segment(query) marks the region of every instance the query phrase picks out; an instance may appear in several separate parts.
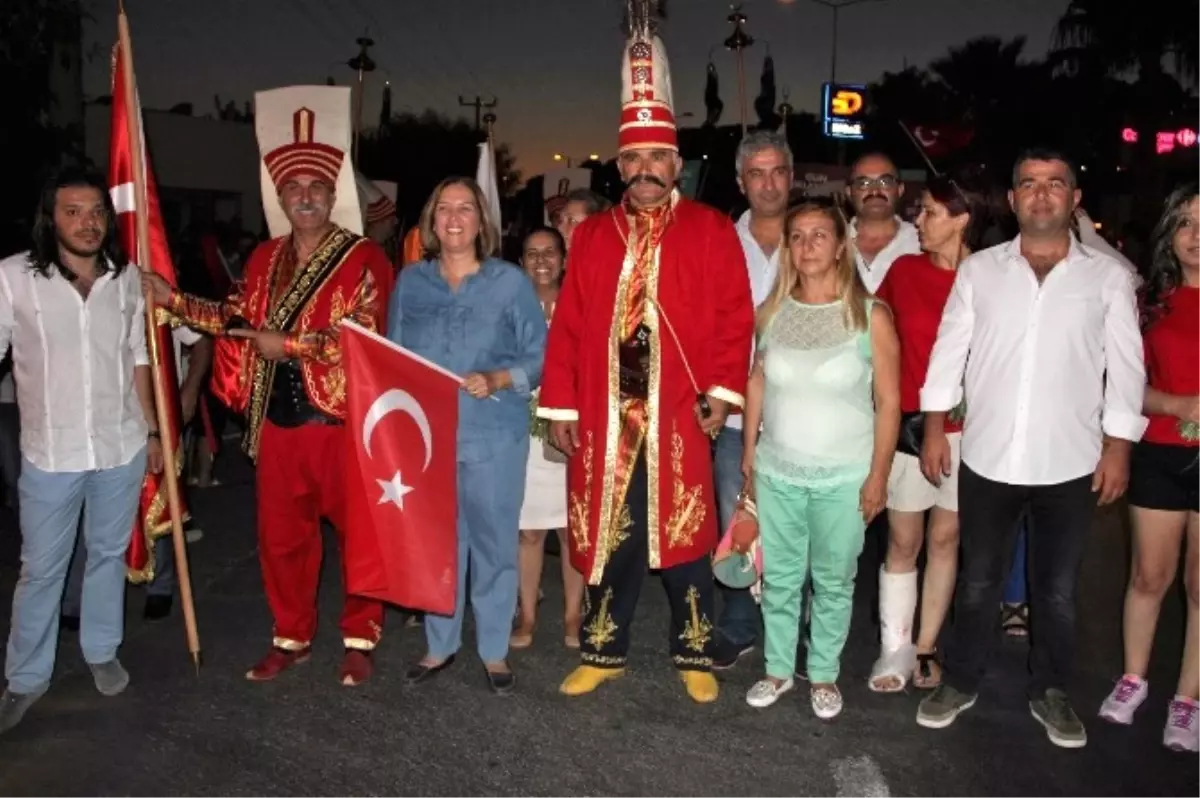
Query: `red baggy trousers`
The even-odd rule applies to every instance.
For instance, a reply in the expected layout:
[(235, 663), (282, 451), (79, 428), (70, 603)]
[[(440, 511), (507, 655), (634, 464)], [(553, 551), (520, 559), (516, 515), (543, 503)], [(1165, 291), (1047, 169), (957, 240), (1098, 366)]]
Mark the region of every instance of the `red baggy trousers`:
[[(346, 427), (312, 423), (293, 428), (278, 427), (264, 420), (258, 453), (257, 478), (259, 551), (266, 595), (274, 620), (274, 646), (292, 651), (310, 645), (316, 632), (318, 579), (322, 559), (321, 518), (329, 519), (338, 535), (339, 551), (344, 547)], [(340, 624), (345, 647), (371, 651), (382, 633), (383, 605), (377, 601), (346, 594)]]

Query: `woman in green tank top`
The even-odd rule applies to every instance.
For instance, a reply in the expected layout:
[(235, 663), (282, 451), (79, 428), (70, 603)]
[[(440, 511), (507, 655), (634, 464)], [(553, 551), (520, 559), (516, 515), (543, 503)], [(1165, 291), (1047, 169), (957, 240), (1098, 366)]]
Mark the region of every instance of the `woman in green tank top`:
[(858, 276), (844, 218), (835, 206), (807, 202), (789, 212), (779, 274), (771, 296), (758, 313), (759, 346), (747, 393), (744, 470), (757, 502), (764, 570), (762, 604), (765, 632), (766, 677), (749, 691), (746, 702), (755, 707), (767, 707), (793, 686), (802, 594), (807, 574), (812, 573), (813, 593), (807, 664), (813, 711), (824, 720), (840, 713), (843, 699), (836, 685), (842, 651), (850, 625), (855, 577), (866, 525), (885, 507), (887, 482), (898, 433), (900, 415), (899, 344), (889, 309), (868, 295)]

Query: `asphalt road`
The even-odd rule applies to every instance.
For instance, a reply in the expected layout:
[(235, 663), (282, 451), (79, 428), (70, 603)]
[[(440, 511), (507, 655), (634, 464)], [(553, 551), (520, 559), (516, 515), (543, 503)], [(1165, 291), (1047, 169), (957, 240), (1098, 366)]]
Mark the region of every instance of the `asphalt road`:
[[(0, 738), (0, 795), (295, 795), (482, 794), (509, 795), (1198, 795), (1197, 758), (1164, 750), (1159, 741), (1180, 655), (1183, 601), (1178, 591), (1168, 600), (1153, 663), (1151, 696), (1133, 729), (1103, 725), (1094, 714), (1120, 670), (1119, 623), (1127, 556), (1121, 510), (1099, 513), (1082, 578), (1078, 675), (1071, 694), (1089, 729), (1089, 745), (1081, 751), (1060, 750), (1049, 743), (1022, 700), (1027, 646), (1015, 641), (999, 645), (977, 706), (946, 731), (928, 731), (914, 724), (919, 694), (875, 696), (864, 685), (877, 647), (869, 604), (876, 565), (873, 545), (863, 554), (854, 623), (840, 681), (847, 709), (831, 723), (813, 717), (805, 690), (797, 690), (766, 711), (750, 709), (743, 694), (762, 672), (758, 653), (722, 677), (722, 698), (714, 705), (698, 707), (688, 700), (665, 655), (666, 601), (655, 577), (643, 593), (628, 674), (589, 697), (566, 699), (556, 689), (576, 660), (562, 645), (557, 562), (547, 559), (542, 623), (533, 648), (511, 655), (519, 684), (515, 696), (492, 697), (470, 642), (456, 664), (429, 684), (408, 688), (402, 671), (423, 653), (421, 630), (403, 629), (393, 613), (377, 656), (377, 677), (358, 689), (343, 688), (335, 679), (341, 651), (335, 620), (340, 602), (337, 567), (324, 568), (321, 624), (313, 660), (269, 684), (249, 684), (242, 674), (267, 648), (270, 629), (255, 553), (253, 494), (248, 467), (230, 460), (222, 470), (225, 485), (193, 495), (193, 506), (206, 537), (190, 549), (205, 667), (197, 678), (187, 654), (180, 614), (153, 625), (141, 620), (141, 589), (129, 589), (127, 637), (120, 656), (132, 675), (132, 685), (121, 697), (104, 698), (95, 691), (73, 634), (62, 635), (55, 682), (19, 727)], [(0, 630), (6, 638), (11, 595), (19, 564), (13, 518), (0, 516)]]

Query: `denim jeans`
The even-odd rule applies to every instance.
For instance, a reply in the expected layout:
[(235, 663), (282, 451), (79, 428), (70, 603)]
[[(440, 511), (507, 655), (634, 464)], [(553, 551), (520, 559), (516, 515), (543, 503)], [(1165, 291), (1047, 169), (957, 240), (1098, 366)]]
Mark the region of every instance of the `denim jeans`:
[(22, 567), (13, 598), (11, 629), (7, 647), (6, 674), (9, 689), (17, 693), (34, 693), (46, 687), (51, 679), (57, 647), (59, 615), (65, 580), (83, 512), (82, 530), (87, 554), (82, 583), (80, 643), (86, 662), (96, 665), (113, 660), (123, 636), (126, 551), (146, 465), (144, 448), (129, 464), (108, 469), (82, 472), (45, 472), (24, 460), (19, 484), (22, 543)]
[(478, 655), (487, 664), (506, 660), (518, 592), (519, 518), (524, 492), (529, 439), (526, 435), (498, 449), (494, 456), (480, 462), (458, 462), (458, 512), (457, 516), (458, 574), (454, 613), (449, 616), (426, 613), (424, 627), (429, 655), (440, 660), (455, 654), (461, 647), (463, 623), (468, 600), (474, 616)]
[[(154, 546), (155, 565), (153, 578), (146, 586), (146, 596), (173, 597), (176, 582), (175, 573), (175, 555), (172, 535), (169, 533), (156, 540)], [(66, 585), (61, 607), (61, 615), (79, 617), (81, 611), (84, 570), (87, 554), (83, 535), (79, 535), (66, 579)]]
[(946, 643), (945, 682), (963, 693), (976, 694), (997, 634), (997, 609), (1004, 592), (1006, 570), (1012, 561), (1020, 516), (1028, 510), (1029, 591), (1032, 616), (1029, 697), (1040, 698), (1048, 688), (1065, 689), (1073, 667), (1076, 631), (1075, 610), (1077, 578), (1097, 501), (1091, 490), (1092, 474), (1060, 484), (1025, 486), (996, 482), (975, 474), (964, 461), (959, 474), (959, 507), (962, 553), (955, 597), (955, 620)]
[(1028, 513), (1021, 519), (1012, 563), (1005, 589), (1003, 601), (1010, 604), (1026, 603), (1028, 594), (1027, 585), (1027, 540), (1030, 523)]
[[(744, 479), (741, 469), (744, 450), (742, 430), (725, 426), (714, 443), (714, 474), (719, 526), (718, 533), (723, 535), (730, 523), (737, 506), (737, 498), (743, 487)], [(760, 611), (749, 589), (735, 589), (726, 587), (718, 582), (716, 586), (722, 602), (717, 624), (718, 641), (740, 647), (754, 644), (759, 639)]]

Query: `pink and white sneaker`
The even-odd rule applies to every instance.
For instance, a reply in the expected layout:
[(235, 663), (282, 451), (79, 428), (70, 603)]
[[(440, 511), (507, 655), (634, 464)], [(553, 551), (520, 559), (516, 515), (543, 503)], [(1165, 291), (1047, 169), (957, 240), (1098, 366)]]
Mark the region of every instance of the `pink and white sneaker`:
[(1169, 702), (1168, 719), (1164, 729), (1163, 740), (1164, 746), (1171, 750), (1181, 752), (1196, 752), (1200, 750), (1200, 707), (1195, 700), (1178, 695)]
[(1147, 697), (1148, 691), (1148, 683), (1140, 677), (1132, 674), (1126, 674), (1121, 679), (1103, 703), (1099, 712), (1100, 718), (1112, 723), (1123, 725), (1128, 725), (1132, 723), (1134, 714)]

